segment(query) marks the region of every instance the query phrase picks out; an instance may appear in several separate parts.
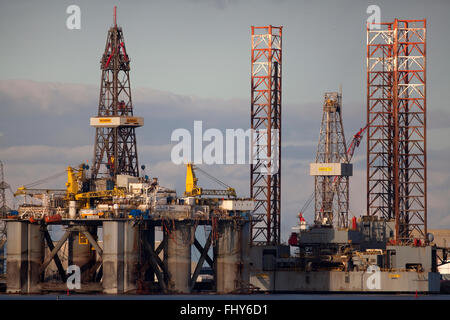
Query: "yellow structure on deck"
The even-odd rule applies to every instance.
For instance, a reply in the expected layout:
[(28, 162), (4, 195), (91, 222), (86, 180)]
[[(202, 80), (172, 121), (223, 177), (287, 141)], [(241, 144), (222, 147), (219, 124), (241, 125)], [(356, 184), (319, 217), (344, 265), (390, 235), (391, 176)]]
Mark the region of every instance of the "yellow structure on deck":
[(78, 169), (75, 169), (69, 166), (68, 165), (67, 172), (67, 179), (66, 188), (67, 198), (73, 198), (80, 190), (79, 185), (79, 181), (82, 181), (84, 178), (84, 166), (85, 165), (81, 164)]
[(116, 196), (125, 196), (125, 190), (116, 187), (112, 190), (101, 190), (97, 191), (81, 192), (80, 186), (86, 179), (84, 175), (85, 173), (85, 168), (84, 164), (80, 164), (77, 170), (69, 166), (67, 169), (66, 197), (69, 200), (73, 200), (80, 201), (83, 203), (82, 207), (89, 208), (91, 200), (96, 199), (110, 199)]
[(185, 195), (187, 196), (192, 195), (196, 195), (201, 194), (201, 189), (197, 185), (198, 178), (196, 178), (191, 162), (187, 164), (186, 179), (186, 186)]
[(111, 198), (115, 196), (125, 196), (125, 191), (119, 188), (115, 188), (112, 190), (90, 191), (91, 192), (80, 193), (75, 195), (75, 200), (89, 200), (92, 198)]
[[(197, 167), (195, 167), (192, 163), (188, 163), (186, 169), (187, 167), (186, 174), (186, 189), (184, 195), (186, 197), (200, 197), (205, 195), (214, 196), (224, 196), (236, 198), (236, 194), (235, 189), (227, 185), (216, 178), (213, 177), (204, 171)], [(211, 179), (227, 188), (227, 189), (223, 190), (213, 189), (203, 189), (197, 185), (198, 179), (195, 174), (195, 170), (199, 170), (207, 176), (211, 178)]]

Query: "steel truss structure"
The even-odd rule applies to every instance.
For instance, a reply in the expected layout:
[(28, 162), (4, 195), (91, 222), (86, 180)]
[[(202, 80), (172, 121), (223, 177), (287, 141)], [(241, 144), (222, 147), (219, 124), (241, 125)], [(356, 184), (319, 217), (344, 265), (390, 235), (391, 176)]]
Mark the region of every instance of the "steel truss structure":
[(252, 234), (252, 245), (260, 245), (279, 244), (280, 238), (281, 177), (281, 124), (282, 68), (282, 27), (269, 26), (251, 27), (252, 33), (251, 68), (251, 102), (252, 156), (250, 160), (250, 195), (255, 201), (255, 208), (253, 213)]
[[(326, 220), (326, 224), (335, 225), (339, 228), (348, 228), (349, 190), (349, 176), (341, 175), (315, 175), (315, 224), (322, 224)], [(348, 163), (347, 149), (345, 139), (342, 118), (342, 95), (337, 92), (325, 93), (323, 108), (323, 114), (315, 163), (331, 164)]]
[(10, 186), (4, 179), (4, 175), (3, 164), (1, 160), (0, 162), (0, 217), (6, 217), (7, 213), (10, 209), (7, 205), (6, 198), (6, 191), (8, 188), (11, 192), (11, 188)]
[(367, 26), (367, 121), (368, 125), (367, 144), (367, 215), (396, 220), (395, 239), (397, 243), (411, 243), (415, 237), (427, 242), (427, 198), (426, 189), (427, 185), (426, 158), (426, 20), (396, 20), (389, 23), (371, 24)]
[[(117, 26), (116, 19), (116, 15), (114, 10), (114, 25), (109, 29), (104, 53), (101, 60), (101, 67), (102, 73), (100, 94), (98, 112), (98, 117), (125, 117), (133, 116), (133, 110), (131, 94), (129, 73), (130, 69), (130, 61), (125, 46), (122, 28)], [(134, 126), (121, 125), (114, 127), (97, 127), (94, 151), (94, 161), (91, 173), (92, 180), (103, 175), (110, 178), (120, 174), (135, 176), (139, 175), (135, 128)]]

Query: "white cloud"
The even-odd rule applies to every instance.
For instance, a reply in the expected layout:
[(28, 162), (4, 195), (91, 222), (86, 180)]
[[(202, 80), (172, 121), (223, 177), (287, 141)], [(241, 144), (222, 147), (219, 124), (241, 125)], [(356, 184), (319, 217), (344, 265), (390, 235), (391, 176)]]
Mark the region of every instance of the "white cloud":
[(30, 146), (16, 146), (4, 148), (0, 148), (0, 158), (4, 159), (5, 162), (26, 164), (33, 163), (67, 163), (67, 165), (74, 165), (79, 162), (91, 158), (93, 150), (91, 146), (81, 146), (59, 147), (43, 145), (32, 145)]
[(69, 84), (41, 82), (37, 82), (29, 80), (2, 80), (0, 83), (0, 99), (5, 103), (14, 103), (16, 107), (22, 111), (30, 111), (59, 114), (79, 112), (80, 108), (85, 109), (92, 107), (89, 103), (99, 95), (94, 86), (90, 86), (79, 84)]
[[(92, 116), (96, 113), (98, 105), (99, 87), (94, 85), (39, 82), (28, 80), (0, 80), (0, 98), (4, 108), (16, 109), (15, 112), (38, 112), (42, 115), (51, 114), (61, 115), (66, 114), (77, 114), (87, 112)], [(248, 107), (248, 101), (240, 99), (212, 99), (193, 96), (181, 95), (149, 88), (132, 88), (132, 94), (134, 107), (137, 114), (148, 111), (148, 107), (157, 108), (158, 112), (151, 115), (159, 118), (162, 115), (166, 116), (180, 113), (186, 114), (209, 115), (204, 112), (221, 111), (228, 114), (239, 113), (247, 113), (247, 109), (242, 107), (244, 103)]]

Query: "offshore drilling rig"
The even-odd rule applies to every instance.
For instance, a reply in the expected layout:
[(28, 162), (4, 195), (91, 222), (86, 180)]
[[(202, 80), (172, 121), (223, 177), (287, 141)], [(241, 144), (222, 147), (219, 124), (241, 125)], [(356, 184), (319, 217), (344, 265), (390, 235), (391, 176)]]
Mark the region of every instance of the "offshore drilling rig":
[[(323, 115), (316, 160), (310, 167), (310, 173), (315, 179), (315, 220), (309, 227), (301, 214), (299, 223), (289, 240), (290, 246), (298, 249), (294, 256), (289, 255), (289, 247), (284, 245), (262, 247), (258, 250), (252, 250), (252, 264), (250, 280), (253, 285), (268, 291), (373, 292), (439, 292), (439, 274), (437, 270), (437, 260), (446, 261), (447, 249), (432, 246), (433, 236), (427, 232), (426, 179), (426, 20), (397, 20), (393, 22), (367, 26), (367, 125), (356, 134), (347, 151), (342, 122), (341, 93), (326, 93), (323, 108)], [(367, 212), (359, 218), (353, 217), (350, 224), (348, 219), (349, 197), (348, 181), (352, 173), (351, 157), (365, 130), (367, 130)], [(443, 259), (437, 256), (438, 251), (442, 254)]]
[[(5, 219), (8, 233), (7, 278), (6, 289), (8, 293), (41, 293), (68, 290), (67, 283), (70, 273), (79, 272), (81, 277), (81, 286), (72, 290), (83, 292), (101, 292), (109, 294), (134, 293), (188, 293), (201, 290), (223, 293), (240, 292), (248, 289), (248, 257), (250, 221), (250, 213), (253, 209), (253, 200), (238, 198), (234, 189), (216, 179), (225, 189), (204, 189), (199, 186), (195, 171), (201, 172), (211, 178), (209, 174), (191, 164), (187, 164), (186, 191), (183, 197), (178, 197), (175, 191), (159, 185), (158, 178), (140, 177), (135, 129), (144, 124), (143, 118), (134, 116), (130, 84), (130, 59), (126, 49), (122, 28), (117, 25), (115, 8), (114, 20), (108, 34), (104, 53), (100, 62), (102, 73), (98, 115), (90, 119), (90, 123), (96, 130), (93, 164), (90, 169), (86, 163), (67, 168), (67, 181), (65, 189), (32, 189), (32, 184), (19, 188), (16, 194), (32, 200), (23, 203)], [(50, 235), (49, 226), (62, 226), (64, 234), (57, 242)], [(212, 277), (211, 281), (203, 281), (199, 275), (204, 271), (204, 264), (208, 264)], [(205, 230), (205, 242), (196, 238), (196, 230), (202, 226)], [(191, 261), (191, 245), (200, 253), (199, 261)], [(160, 229), (163, 235), (162, 240), (156, 241), (155, 233)], [(57, 270), (56, 276), (51, 277), (49, 269)], [(98, 236), (101, 228), (103, 235), (102, 239)]]
[[(427, 233), (426, 178), (426, 79), (425, 75), (426, 20), (396, 20), (391, 23), (381, 23), (378, 28), (367, 27), (367, 123), (347, 144), (344, 137), (342, 92), (326, 92), (322, 106), (323, 113), (315, 162), (310, 165), (310, 175), (314, 177), (315, 187), (311, 199), (315, 200), (314, 221), (309, 226), (302, 216), (287, 245), (281, 243), (281, 159), (282, 27), (270, 26), (252, 27), (251, 128), (256, 131), (251, 140), (254, 159), (250, 166), (250, 198), (238, 198), (234, 188), (215, 178), (194, 164), (187, 163), (185, 192), (182, 196), (160, 185), (158, 179), (140, 174), (135, 129), (145, 124), (143, 118), (134, 116), (130, 84), (130, 59), (126, 50), (122, 28), (117, 26), (115, 9), (113, 24), (109, 30), (101, 65), (102, 74), (98, 114), (89, 121), (96, 130), (93, 164), (67, 168), (66, 189), (34, 189), (42, 180), (19, 188), (16, 193), (27, 200), (3, 219), (7, 225), (7, 293), (42, 293), (66, 290), (70, 269), (81, 274), (81, 287), (73, 291), (113, 294), (132, 293), (188, 293), (199, 292), (238, 293), (258, 291), (281, 292), (439, 292), (438, 253), (446, 260), (446, 249), (430, 245), (433, 236)], [(367, 212), (349, 220), (349, 180), (353, 172), (352, 157), (367, 130)], [(200, 186), (197, 172), (220, 184), (221, 189), (205, 189)], [(61, 226), (64, 232), (60, 240), (51, 239), (49, 226)], [(207, 264), (212, 276), (211, 281), (199, 281)], [(197, 238), (196, 229), (205, 228), (205, 242)], [(197, 262), (192, 259), (192, 247), (201, 254)], [(158, 229), (163, 233), (161, 241), (155, 240)]]

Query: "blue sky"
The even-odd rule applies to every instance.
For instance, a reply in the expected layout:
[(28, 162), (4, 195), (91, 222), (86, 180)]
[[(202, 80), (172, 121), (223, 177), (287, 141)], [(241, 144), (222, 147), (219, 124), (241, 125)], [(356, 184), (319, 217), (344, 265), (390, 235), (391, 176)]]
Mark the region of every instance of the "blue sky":
[[(134, 1), (0, 1), (0, 40), (2, 44), (0, 64), (0, 159), (4, 162), (7, 180), (14, 188), (64, 170), (66, 166), (92, 159), (94, 131), (89, 125), (89, 117), (96, 114), (101, 73), (99, 63), (105, 44), (107, 31), (112, 23), (112, 7), (118, 5), (118, 23), (123, 27), (127, 51), (131, 59), (131, 81), (135, 114), (145, 117), (145, 127), (138, 129), (138, 150), (141, 163), (146, 164), (149, 175), (158, 177), (163, 185), (176, 187), (182, 194), (185, 169), (170, 162), (171, 132), (177, 128), (193, 129), (193, 120), (202, 120), (205, 128), (248, 128), (250, 121), (250, 25), (283, 25), (283, 119), (282, 228), (285, 240), (295, 220), (295, 216), (312, 191), (313, 179), (308, 176), (308, 164), (314, 159), (319, 130), (323, 93), (343, 87), (344, 122), (347, 139), (364, 125), (366, 84), (365, 55), (365, 31), (366, 9), (369, 4), (380, 5), (382, 21), (391, 21), (395, 18), (427, 18), (428, 169), (429, 223), (430, 228), (450, 227), (449, 209), (450, 179), (446, 163), (450, 155), (450, 131), (447, 93), (450, 87), (450, 63), (448, 57), (450, 50), (450, 1), (242, 1), (236, 0)], [(355, 157), (355, 175), (351, 181), (351, 214), (358, 216), (365, 214), (365, 143), (362, 143)], [(204, 168), (246, 196), (249, 192), (249, 166), (231, 166)], [(66, 9), (71, 3), (81, 7), (81, 30), (67, 30), (66, 25)], [(64, 187), (62, 180), (53, 182), (55, 186)]]

